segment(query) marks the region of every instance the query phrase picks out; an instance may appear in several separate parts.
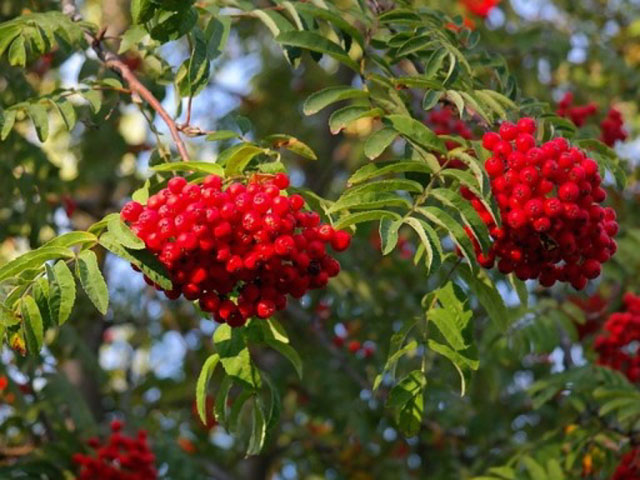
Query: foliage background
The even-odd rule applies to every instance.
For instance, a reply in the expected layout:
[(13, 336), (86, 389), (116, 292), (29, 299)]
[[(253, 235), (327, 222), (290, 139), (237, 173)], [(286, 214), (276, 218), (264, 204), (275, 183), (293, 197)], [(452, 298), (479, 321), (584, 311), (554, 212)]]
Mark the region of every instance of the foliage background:
[[(72, 470), (70, 458), (90, 435), (103, 432), (110, 418), (125, 418), (128, 428), (149, 430), (162, 478), (354, 478), (469, 478), (485, 474), (493, 478), (554, 478), (555, 461), (568, 478), (608, 479), (623, 452), (639, 441), (640, 393), (619, 374), (594, 366), (593, 335), (579, 338), (575, 326), (586, 318), (567, 298), (577, 294), (566, 286), (547, 290), (491, 275), (506, 305), (505, 331), (498, 331), (473, 293), (468, 302), (474, 313), (471, 332), (480, 369), (466, 376), (466, 395), (460, 396), (459, 378), (451, 364), (421, 347), (408, 350), (398, 369), (406, 373), (426, 362), (428, 370), (424, 410), (417, 433), (403, 436), (385, 400), (394, 381), (387, 379), (375, 393), (371, 386), (387, 360), (390, 339), (408, 319), (424, 317), (423, 296), (452, 279), (462, 285), (471, 272), (453, 256), (446, 257), (441, 268), (428, 274), (410, 261), (420, 239), (402, 229), (404, 246), (383, 257), (375, 245), (375, 224), (360, 225), (351, 250), (340, 258), (344, 273), (325, 290), (305, 297), (279, 316), (303, 362), (303, 380), (280, 354), (265, 348), (251, 349), (255, 363), (270, 376), (282, 399), (281, 416), (260, 454), (245, 458), (252, 412), (240, 412), (239, 429), (231, 435), (222, 425), (206, 430), (194, 414), (194, 393), (201, 366), (212, 351), (213, 322), (184, 301), (170, 302), (151, 291), (123, 260), (97, 249), (112, 300), (106, 315), (100, 315), (80, 292), (69, 323), (47, 332), (42, 357), (23, 357), (5, 346), (0, 371), (11, 380), (0, 398), (0, 462), (3, 478), (62, 478)], [(0, 265), (70, 229), (83, 230), (120, 207), (151, 173), (150, 166), (166, 155), (171, 143), (164, 124), (137, 99), (112, 91), (114, 77), (91, 53), (85, 54), (79, 45), (58, 47), (52, 55), (29, 57), (24, 66), (8, 64), (4, 55), (0, 72), (0, 103), (5, 108), (63, 89), (92, 90), (87, 102), (74, 100), (79, 123), (69, 132), (57, 114), (47, 111), (49, 138), (42, 143), (28, 117), (20, 118), (0, 148)], [(552, 105), (571, 89), (579, 103), (596, 102), (603, 112), (611, 104), (622, 110), (631, 139), (616, 149), (629, 176), (624, 190), (610, 182), (610, 204), (615, 206), (622, 229), (619, 253), (580, 298), (599, 292), (609, 301), (605, 309), (615, 312), (625, 291), (640, 292), (638, 185), (640, 151), (637, 94), (640, 83), (640, 3), (631, 0), (549, 1), (504, 0), (485, 21), (476, 17), (479, 48), (502, 56), (519, 89), (515, 98), (520, 106), (532, 99)], [(287, 133), (310, 145), (320, 160), (313, 162), (285, 152), (284, 159), (294, 184), (329, 199), (339, 198), (350, 175), (364, 163), (363, 143), (377, 125), (371, 117), (361, 118), (334, 136), (326, 125), (335, 105), (313, 116), (303, 115), (303, 101), (312, 93), (331, 85), (360, 85), (359, 75), (326, 56), (318, 63), (307, 57), (293, 70), (263, 22), (244, 14), (235, 16), (229, 40), (193, 101), (192, 123), (207, 131), (234, 130), (255, 141), (274, 133)], [(169, 112), (184, 121), (189, 100), (176, 94), (175, 75), (190, 52), (189, 41), (183, 36), (175, 41), (140, 44), (125, 54), (140, 64), (136, 71)], [(85, 21), (107, 26), (105, 41), (111, 47), (132, 24), (129, 1), (78, 2)], [(4, 22), (36, 12), (60, 10), (58, 1), (0, 1), (0, 20)], [(201, 137), (188, 140), (192, 158), (208, 162), (233, 141), (209, 142)], [(353, 354), (331, 341), (346, 330), (350, 338), (376, 346), (374, 355)], [(415, 2), (453, 15), (466, 14), (459, 4), (448, 1)], [(598, 136), (593, 124), (577, 133), (582, 138)], [(331, 1), (338, 8), (353, 8), (355, 1)], [(268, 2), (243, 2), (253, 7), (272, 7)], [(219, 371), (210, 383), (212, 393), (220, 383)], [(617, 403), (601, 409), (612, 397)], [(204, 8), (220, 2), (200, 2)]]

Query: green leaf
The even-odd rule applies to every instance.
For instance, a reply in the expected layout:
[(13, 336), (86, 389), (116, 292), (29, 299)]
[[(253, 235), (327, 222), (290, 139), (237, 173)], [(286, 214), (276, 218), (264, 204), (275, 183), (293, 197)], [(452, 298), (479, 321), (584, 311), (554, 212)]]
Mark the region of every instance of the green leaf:
[(75, 280), (69, 268), (65, 262), (60, 260), (51, 268), (47, 263), (46, 267), (49, 280), (49, 308), (52, 321), (57, 325), (63, 325), (69, 317), (72, 311), (75, 302), (76, 292)]
[(217, 422), (221, 423), (225, 423), (228, 415), (228, 398), (230, 391), (233, 386), (233, 382), (232, 378), (228, 376), (224, 376), (222, 380), (221, 384), (216, 395), (214, 406), (214, 415)]
[(0, 303), (0, 326), (5, 327), (10, 327), (16, 325), (20, 323), (20, 318), (10, 309), (6, 307)]
[(142, 187), (136, 190), (132, 195), (132, 200), (140, 203), (145, 205), (148, 200), (150, 184), (149, 180), (147, 179)]
[(379, 231), (381, 242), (381, 251), (383, 255), (387, 255), (392, 252), (397, 244), (399, 236), (398, 233), (399, 229), (402, 224), (402, 219), (392, 219), (384, 218), (380, 220)]
[(423, 187), (420, 183), (413, 180), (398, 178), (392, 178), (373, 181), (368, 183), (357, 185), (346, 190), (343, 194), (341, 198), (346, 198), (353, 195), (360, 195), (369, 192), (378, 192), (376, 193), (387, 192), (404, 191), (412, 193), (418, 193), (423, 191)]
[(178, 162), (162, 163), (151, 167), (151, 169), (158, 172), (177, 171), (183, 171), (198, 172), (223, 176), (224, 174), (224, 170), (222, 166), (216, 163), (191, 161), (189, 162)]
[(439, 188), (431, 190), (430, 195), (442, 203), (458, 211), (467, 224), (471, 229), (484, 251), (488, 251), (491, 246), (491, 242), (489, 230), (476, 211), (466, 199), (456, 192), (452, 190), (444, 188)]
[(134, 250), (128, 249), (119, 243), (115, 237), (110, 232), (106, 232), (100, 237), (99, 241), (102, 246), (116, 255), (135, 265), (154, 282), (162, 288), (166, 290), (171, 290), (173, 286), (164, 265), (159, 262), (156, 257), (146, 250)]
[(206, 391), (208, 383), (214, 371), (220, 360), (220, 356), (216, 353), (208, 357), (203, 366), (197, 380), (196, 389), (196, 408), (199, 416), (203, 424), (207, 425), (206, 399), (207, 395)]
[(15, 123), (16, 117), (16, 110), (6, 110), (2, 112), (2, 126), (0, 132), (0, 140), (3, 141), (7, 138), (13, 127)]
[(73, 252), (67, 248), (55, 246), (44, 246), (26, 253), (20, 256), (8, 263), (0, 267), (0, 282), (15, 276), (19, 275), (22, 271), (42, 267), (44, 262), (61, 258), (73, 258)]
[(155, 8), (151, 0), (132, 0), (130, 10), (131, 8), (131, 16), (134, 24), (139, 24), (148, 21), (152, 17), (154, 9)]
[(397, 219), (402, 218), (397, 213), (384, 210), (369, 210), (371, 211), (358, 212), (344, 216), (334, 223), (334, 228), (338, 230), (345, 229), (346, 227), (360, 223), (384, 219), (384, 218)]
[(329, 126), (332, 134), (337, 134), (353, 122), (362, 118), (375, 117), (381, 116), (384, 112), (379, 108), (372, 108), (365, 106), (352, 105), (350, 106), (344, 107), (333, 112), (329, 118)]
[(242, 173), (254, 157), (260, 154), (268, 153), (270, 151), (253, 144), (239, 144), (225, 151), (224, 161), (225, 159), (225, 173), (229, 176)]
[(100, 313), (105, 315), (107, 311), (109, 302), (109, 293), (106, 283), (98, 265), (97, 257), (93, 251), (89, 250), (85, 250), (79, 254), (75, 264), (76, 270), (76, 275), (88, 297)]
[(189, 56), (183, 63), (176, 74), (175, 81), (178, 91), (181, 97), (193, 97), (202, 91), (208, 85), (210, 74), (210, 63), (207, 50), (207, 41), (202, 31), (196, 27), (191, 32), (192, 42), (193, 46)]
[(15, 66), (26, 67), (26, 55), (25, 36), (17, 36), (10, 45), (8, 54), (8, 58), (10, 65)]
[(145, 244), (144, 241), (134, 234), (128, 226), (128, 225), (123, 222), (118, 213), (108, 215), (107, 224), (108, 230), (120, 244), (127, 248), (135, 250), (140, 250), (145, 248)]
[(340, 85), (325, 88), (310, 95), (305, 101), (303, 107), (303, 112), (307, 115), (311, 115), (316, 113), (328, 106), (339, 101), (357, 98), (364, 98), (368, 97), (368, 93), (362, 90)]
[(403, 219), (405, 223), (412, 227), (420, 239), (427, 253), (427, 259), (426, 266), (428, 271), (430, 270), (434, 262), (434, 257), (438, 266), (442, 255), (439, 239), (433, 229), (425, 223), (414, 217), (408, 217)]
[(98, 239), (96, 236), (91, 233), (83, 231), (71, 231), (56, 237), (44, 244), (43, 247), (70, 247), (78, 245), (85, 245), (97, 243)]
[(401, 380), (390, 392), (387, 401), (387, 407), (393, 410), (395, 418), (399, 428), (405, 435), (410, 436), (417, 434), (420, 429), (424, 407), (424, 389), (427, 383), (427, 379), (420, 370), (414, 370)]
[(241, 138), (241, 135), (236, 132), (229, 130), (220, 130), (209, 134), (205, 137), (207, 141), (219, 141), (231, 139)]
[(23, 297), (20, 304), (20, 310), (24, 325), (25, 336), (28, 352), (31, 354), (35, 354), (39, 353), (42, 347), (44, 334), (43, 329), (43, 320), (36, 302), (32, 296), (28, 295)]
[(246, 342), (240, 329), (235, 329), (226, 324), (222, 324), (215, 329), (213, 339), (217, 352), (220, 356), (220, 360), (225, 371), (229, 375), (249, 386), (255, 389), (260, 385), (261, 381), (259, 373), (252, 363)]
[(258, 455), (263, 448), (266, 436), (266, 426), (263, 412), (259, 400), (256, 398), (253, 405), (252, 428), (246, 455)]
[(100, 91), (96, 90), (90, 90), (82, 92), (82, 95), (88, 102), (92, 112), (96, 114), (99, 112), (102, 106), (102, 95)]
[(42, 317), (44, 330), (51, 327), (55, 326), (50, 316), (49, 307), (49, 284), (46, 277), (38, 277), (32, 286), (32, 293)]
[[(126, 52), (134, 47), (144, 39), (148, 34), (147, 30), (143, 26), (139, 25), (134, 25), (129, 27), (121, 37), (121, 42), (118, 51), (118, 55)], [(134, 23), (140, 23), (134, 19)], [(134, 3), (132, 2), (132, 8)]]
[[(382, 380), (385, 373), (389, 373), (394, 379), (397, 362), (403, 356), (412, 351), (411, 342), (404, 349), (403, 346), (406, 338), (416, 325), (418, 321), (418, 316), (406, 320), (401, 328), (391, 336), (387, 360), (386, 361), (382, 372), (376, 376), (374, 381), (373, 390), (377, 390)], [(404, 353), (397, 353), (402, 351)]]
[(276, 41), (284, 45), (300, 48), (328, 55), (347, 66), (356, 72), (359, 72), (359, 67), (357, 63), (349, 57), (346, 51), (338, 44), (317, 33), (308, 31), (290, 31), (282, 33), (276, 37)]
[(0, 57), (2, 56), (14, 39), (20, 35), (21, 30), (19, 26), (15, 25), (10, 25), (4, 24), (0, 26)]
[(217, 15), (219, 16), (213, 16), (207, 26), (205, 33), (207, 39), (207, 45), (206, 49), (209, 60), (212, 60), (221, 55), (227, 43), (230, 32), (231, 18), (227, 16)]
[(321, 5), (325, 8), (321, 8), (310, 3), (295, 2), (296, 9), (301, 13), (325, 20), (332, 26), (341, 30), (359, 43), (361, 47), (365, 47), (365, 39), (361, 32), (342, 16), (340, 11), (336, 11), (326, 4)]
[(436, 43), (433, 35), (429, 34), (410, 37), (396, 52), (394, 57), (399, 58), (413, 54), (413, 53), (432, 48)]
[(437, 104), (443, 96), (443, 92), (438, 90), (428, 90), (425, 94), (422, 101), (422, 108), (427, 111), (433, 109)]
[(376, 177), (394, 173), (406, 173), (410, 172), (423, 173), (432, 173), (432, 170), (428, 164), (418, 161), (400, 161), (380, 166), (379, 164), (367, 164), (359, 169), (349, 178), (348, 183), (353, 185), (361, 183)]
[(74, 127), (77, 121), (76, 113), (72, 103), (64, 98), (59, 98), (51, 102), (57, 110), (66, 127), (68, 131), (71, 131)]
[(532, 479), (533, 480), (548, 480), (549, 478), (544, 468), (532, 458), (528, 456), (522, 457), (522, 461)]
[(278, 341), (276, 339), (266, 338), (265, 343), (272, 348), (276, 350), (284, 356), (294, 367), (299, 378), (302, 379), (303, 373), (303, 366), (302, 361), (297, 351), (292, 347), (289, 344)]
[(434, 150), (440, 153), (446, 153), (446, 147), (443, 141), (435, 133), (422, 123), (410, 117), (403, 115), (389, 115), (384, 118), (391, 126), (410, 141), (430, 150)]
[(275, 135), (270, 135), (264, 138), (264, 141), (268, 142), (273, 148), (283, 148), (311, 160), (317, 160), (317, 157), (315, 153), (309, 146), (298, 139), (292, 136), (284, 134), (273, 134)]
[(469, 369), (476, 370), (479, 366), (479, 362), (468, 358), (446, 345), (442, 344), (431, 339), (428, 339), (428, 348), (450, 360), (453, 365), (456, 369), (459, 375), (461, 383), (461, 391), (460, 395), (464, 396), (466, 392), (466, 373)]
[(329, 214), (346, 209), (373, 209), (389, 207), (399, 207), (410, 208), (410, 203), (405, 199), (395, 194), (389, 193), (370, 192), (354, 195), (343, 196), (330, 207), (326, 212)]
[(375, 132), (366, 139), (364, 146), (364, 152), (367, 157), (372, 160), (381, 155), (393, 142), (397, 138), (398, 134), (394, 129), (386, 127)]
[(458, 245), (474, 272), (476, 271), (477, 267), (474, 260), (475, 254), (472, 244), (461, 225), (447, 213), (443, 210), (437, 207), (422, 207), (415, 209), (429, 220), (444, 229), (451, 234), (453, 241)]
[(49, 132), (49, 123), (48, 114), (46, 108), (42, 104), (37, 103), (33, 104), (29, 104), (27, 108), (28, 115), (31, 119), (36, 131), (39, 141), (44, 142), (48, 138)]

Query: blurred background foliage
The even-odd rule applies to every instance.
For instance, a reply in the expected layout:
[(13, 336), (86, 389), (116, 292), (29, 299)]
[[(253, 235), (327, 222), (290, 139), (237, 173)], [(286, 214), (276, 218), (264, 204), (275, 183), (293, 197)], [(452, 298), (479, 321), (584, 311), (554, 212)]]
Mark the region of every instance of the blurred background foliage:
[[(640, 154), (638, 96), (640, 81), (640, 2), (633, 0), (503, 0), (486, 19), (471, 16), (483, 47), (504, 57), (522, 95), (553, 106), (570, 90), (579, 104), (597, 103), (599, 120), (585, 127), (585, 136), (598, 136), (597, 124), (611, 105), (622, 111), (630, 139), (615, 146), (630, 175), (625, 192), (610, 188), (610, 203), (615, 206), (622, 229), (618, 255), (606, 266), (604, 276), (579, 295), (563, 285), (543, 292), (534, 283), (519, 291), (505, 278), (496, 282), (509, 308), (510, 328), (506, 334), (497, 332), (473, 297), (474, 331), (481, 368), (470, 376), (466, 396), (460, 397), (458, 375), (451, 365), (430, 356), (424, 420), (417, 436), (404, 437), (383, 405), (388, 385), (372, 393), (372, 383), (384, 365), (390, 338), (407, 319), (423, 315), (422, 297), (447, 277), (457, 260), (450, 257), (429, 279), (411, 262), (416, 240), (401, 232), (401, 244), (391, 256), (381, 257), (377, 229), (360, 228), (350, 253), (342, 257), (343, 272), (326, 291), (307, 295), (280, 316), (304, 362), (304, 379), (299, 381), (289, 363), (272, 351), (253, 351), (257, 363), (271, 374), (284, 401), (280, 422), (261, 455), (244, 458), (246, 439), (214, 424), (202, 425), (194, 411), (195, 380), (210, 350), (214, 321), (201, 317), (187, 301), (170, 302), (158, 296), (122, 261), (107, 254), (101, 257), (112, 301), (106, 317), (95, 313), (86, 298), (79, 298), (71, 321), (54, 333), (41, 363), (4, 348), (0, 373), (9, 383), (0, 393), (0, 463), (3, 478), (38, 478), (36, 471), (57, 479), (72, 469), (70, 458), (92, 434), (104, 433), (108, 419), (124, 418), (130, 430), (148, 429), (162, 479), (411, 479), (471, 478), (508, 461), (534, 456), (543, 465), (549, 457), (561, 463), (569, 478), (609, 479), (622, 453), (639, 438), (637, 422), (628, 435), (617, 419), (596, 414), (600, 405), (592, 393), (599, 384), (635, 391), (619, 374), (594, 366), (593, 333), (582, 335), (577, 327), (586, 320), (601, 322), (607, 312), (619, 310), (625, 291), (640, 292), (640, 213)], [(29, 121), (21, 119), (0, 148), (0, 264), (70, 229), (82, 229), (119, 208), (148, 175), (155, 156), (169, 148), (169, 136), (147, 107), (118, 92), (104, 91), (98, 111), (79, 99), (79, 123), (68, 133), (59, 118), (51, 114), (49, 139), (41, 144)], [(211, 80), (193, 100), (192, 123), (206, 130), (233, 129), (255, 140), (273, 133), (288, 133), (311, 145), (321, 160), (304, 163), (296, 156), (285, 157), (295, 186), (304, 186), (327, 199), (339, 196), (350, 173), (363, 163), (363, 138), (373, 129), (372, 119), (364, 118), (336, 136), (326, 127), (330, 110), (309, 118), (302, 114), (302, 102), (311, 93), (329, 85), (358, 83), (357, 75), (333, 61), (304, 62), (294, 71), (264, 25), (256, 19), (237, 17), (225, 52), (213, 63)], [(0, 104), (4, 107), (83, 82), (112, 77), (93, 57), (63, 46), (27, 64), (26, 70), (3, 62), (0, 71)], [(125, 55), (168, 110), (184, 118), (187, 101), (176, 96), (172, 79), (190, 50), (185, 39), (155, 48), (152, 44)], [(107, 26), (105, 40), (111, 43), (131, 25), (128, 0), (86, 1), (78, 3), (85, 20)], [(34, 0), (0, 0), (0, 22), (33, 12), (59, 9), (59, 2)], [(213, 160), (221, 147), (198, 139), (188, 142), (194, 158)], [(606, 301), (601, 313), (586, 313), (574, 304), (598, 293)], [(467, 10), (455, 1), (412, 2), (469, 17)], [(571, 375), (567, 388), (551, 388), (564, 375)], [(348, 8), (351, 0), (332, 2)]]

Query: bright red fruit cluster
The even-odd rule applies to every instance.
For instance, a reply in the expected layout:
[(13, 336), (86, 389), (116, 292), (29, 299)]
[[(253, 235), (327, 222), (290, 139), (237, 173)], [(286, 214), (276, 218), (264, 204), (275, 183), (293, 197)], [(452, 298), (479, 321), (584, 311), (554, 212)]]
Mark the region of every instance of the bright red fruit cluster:
[(611, 314), (603, 326), (605, 333), (597, 337), (594, 346), (599, 355), (598, 363), (619, 370), (625, 374), (631, 382), (640, 382), (640, 333), (640, 297), (627, 292), (623, 299), (626, 307), (626, 311)]
[(601, 123), (601, 141), (609, 146), (614, 146), (617, 141), (624, 141), (628, 138), (628, 134), (624, 129), (624, 123), (620, 111), (614, 108), (610, 108), (605, 118)]
[(472, 13), (478, 16), (483, 17), (487, 17), (492, 9), (497, 6), (500, 2), (500, 0), (461, 0), (464, 6)]
[(573, 147), (563, 138), (557, 138), (537, 147), (535, 137), (536, 123), (532, 118), (521, 118), (517, 125), (507, 122), (502, 124), (498, 133), (489, 132), (483, 136), (483, 146), (493, 154), (484, 164), (491, 181), (492, 190), (499, 207), (503, 223), (501, 227), (495, 224), (491, 215), (480, 200), (465, 187), (461, 193), (468, 199), (487, 225), (494, 240), (491, 250), (484, 255), (474, 236), (468, 232), (476, 248), (479, 263), (489, 269), (498, 258), (498, 268), (503, 274), (514, 272), (521, 280), (536, 279), (546, 288), (558, 281), (566, 281), (578, 290), (584, 288), (589, 280), (600, 276), (602, 264), (616, 252), (617, 246), (613, 238), (618, 232), (615, 211), (599, 205), (606, 199), (606, 192), (602, 187), (597, 163), (578, 149)]
[(586, 105), (579, 106), (573, 105), (574, 96), (571, 92), (567, 92), (557, 106), (556, 113), (560, 116), (568, 118), (578, 127), (582, 127), (585, 123), (587, 118), (597, 114), (597, 105), (593, 102)]
[(72, 461), (80, 468), (77, 480), (154, 480), (158, 477), (154, 465), (155, 457), (148, 446), (146, 432), (139, 431), (136, 437), (130, 437), (120, 433), (123, 426), (120, 421), (112, 421), (111, 426), (111, 434), (106, 444), (101, 444), (98, 438), (89, 439), (89, 446), (95, 450), (96, 457), (79, 453), (73, 455)]
[(640, 448), (637, 448), (624, 455), (611, 480), (640, 480)]
[[(329, 279), (340, 272), (339, 262), (327, 253), (327, 246), (341, 252), (350, 246), (351, 237), (347, 232), (334, 230), (330, 225), (321, 223), (317, 212), (302, 210), (305, 203), (301, 195), (284, 196), (281, 191), (289, 187), (289, 178), (284, 174), (271, 175), (256, 175), (246, 184), (234, 182), (223, 188), (222, 178), (215, 175), (206, 176), (202, 185), (190, 184), (182, 177), (173, 177), (165, 189), (150, 197), (145, 207), (133, 201), (124, 206), (120, 216), (131, 225), (132, 231), (145, 241), (146, 246), (169, 270), (174, 289), (164, 292), (171, 300), (183, 295), (189, 300), (198, 300), (202, 311), (213, 313), (214, 320), (235, 327), (244, 325), (249, 317), (255, 316), (265, 319), (286, 307), (286, 293), (300, 299), (309, 289), (325, 287)], [(162, 289), (147, 278), (149, 284)]]

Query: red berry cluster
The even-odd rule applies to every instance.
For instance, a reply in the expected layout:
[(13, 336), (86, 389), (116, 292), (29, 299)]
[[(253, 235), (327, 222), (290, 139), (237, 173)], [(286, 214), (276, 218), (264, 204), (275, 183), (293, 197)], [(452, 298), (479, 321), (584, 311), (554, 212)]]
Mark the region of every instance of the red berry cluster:
[(627, 292), (623, 299), (626, 307), (626, 311), (611, 314), (604, 325), (604, 333), (596, 338), (594, 346), (599, 355), (598, 363), (623, 372), (631, 382), (640, 382), (640, 297)]
[(537, 126), (532, 118), (521, 118), (517, 125), (507, 122), (502, 124), (498, 133), (488, 131), (483, 138), (483, 146), (493, 154), (484, 164), (491, 181), (492, 190), (498, 204), (503, 222), (501, 227), (495, 224), (492, 217), (481, 201), (465, 187), (461, 193), (467, 198), (488, 226), (494, 242), (489, 252), (482, 253), (475, 237), (470, 236), (475, 246), (479, 264), (490, 269), (498, 257), (498, 269), (503, 273), (514, 272), (521, 280), (536, 279), (546, 288), (558, 281), (567, 281), (578, 290), (584, 288), (588, 280), (599, 277), (602, 265), (615, 253), (617, 246), (613, 238), (618, 232), (615, 212), (610, 208), (604, 208), (599, 205), (606, 197), (596, 163), (580, 150), (571, 146), (564, 138), (556, 138), (538, 147), (534, 135)]
[[(222, 178), (215, 175), (206, 176), (202, 185), (190, 184), (182, 177), (173, 177), (165, 189), (150, 197), (145, 207), (133, 201), (124, 206), (120, 216), (130, 224), (133, 232), (145, 241), (146, 246), (169, 270), (174, 289), (165, 292), (168, 298), (175, 299), (183, 295), (189, 300), (198, 300), (203, 311), (212, 313), (215, 320), (236, 327), (244, 325), (249, 317), (255, 316), (265, 319), (286, 307), (286, 293), (300, 299), (309, 289), (325, 287), (329, 278), (339, 274), (340, 265), (327, 251), (327, 245), (339, 252), (349, 248), (351, 237), (347, 232), (334, 230), (330, 225), (321, 223), (317, 212), (301, 210), (305, 203), (300, 195), (284, 196), (281, 191), (289, 187), (289, 178), (284, 174), (254, 176), (246, 185), (235, 181), (224, 188)], [(147, 278), (149, 284), (162, 289)]]
[[(473, 139), (473, 133), (469, 126), (457, 116), (451, 107), (446, 106), (437, 110), (432, 110), (427, 117), (427, 122), (437, 135), (456, 135), (468, 140)], [(457, 159), (450, 159), (446, 165), (450, 168), (465, 169), (466, 165), (461, 161)], [(454, 141), (447, 140), (445, 145), (449, 151), (461, 146)], [(438, 160), (442, 166), (444, 163), (445, 159), (443, 157)]]
[(621, 462), (618, 466), (611, 480), (640, 480), (640, 448), (636, 448), (629, 452), (622, 457)]
[(154, 465), (155, 457), (148, 446), (146, 432), (139, 431), (136, 437), (129, 437), (120, 433), (123, 426), (120, 421), (112, 421), (111, 426), (111, 434), (106, 444), (101, 444), (99, 439), (93, 438), (89, 440), (89, 446), (95, 450), (96, 456), (87, 455), (80, 453), (74, 454), (72, 458), (73, 462), (78, 465), (80, 469), (77, 480), (154, 480), (158, 477)]
[(499, 4), (501, 0), (461, 0), (463, 5), (472, 13), (483, 18), (488, 16), (491, 10)]
[(601, 131), (601, 141), (610, 147), (614, 146), (617, 141), (625, 141), (628, 137), (628, 135), (624, 128), (624, 123), (620, 111), (614, 108), (610, 108), (605, 119), (600, 123)]
[(578, 106), (573, 105), (574, 96), (571, 92), (567, 92), (557, 106), (556, 113), (560, 116), (568, 118), (578, 127), (582, 127), (585, 123), (587, 119), (597, 113), (597, 105), (593, 102), (586, 105)]

